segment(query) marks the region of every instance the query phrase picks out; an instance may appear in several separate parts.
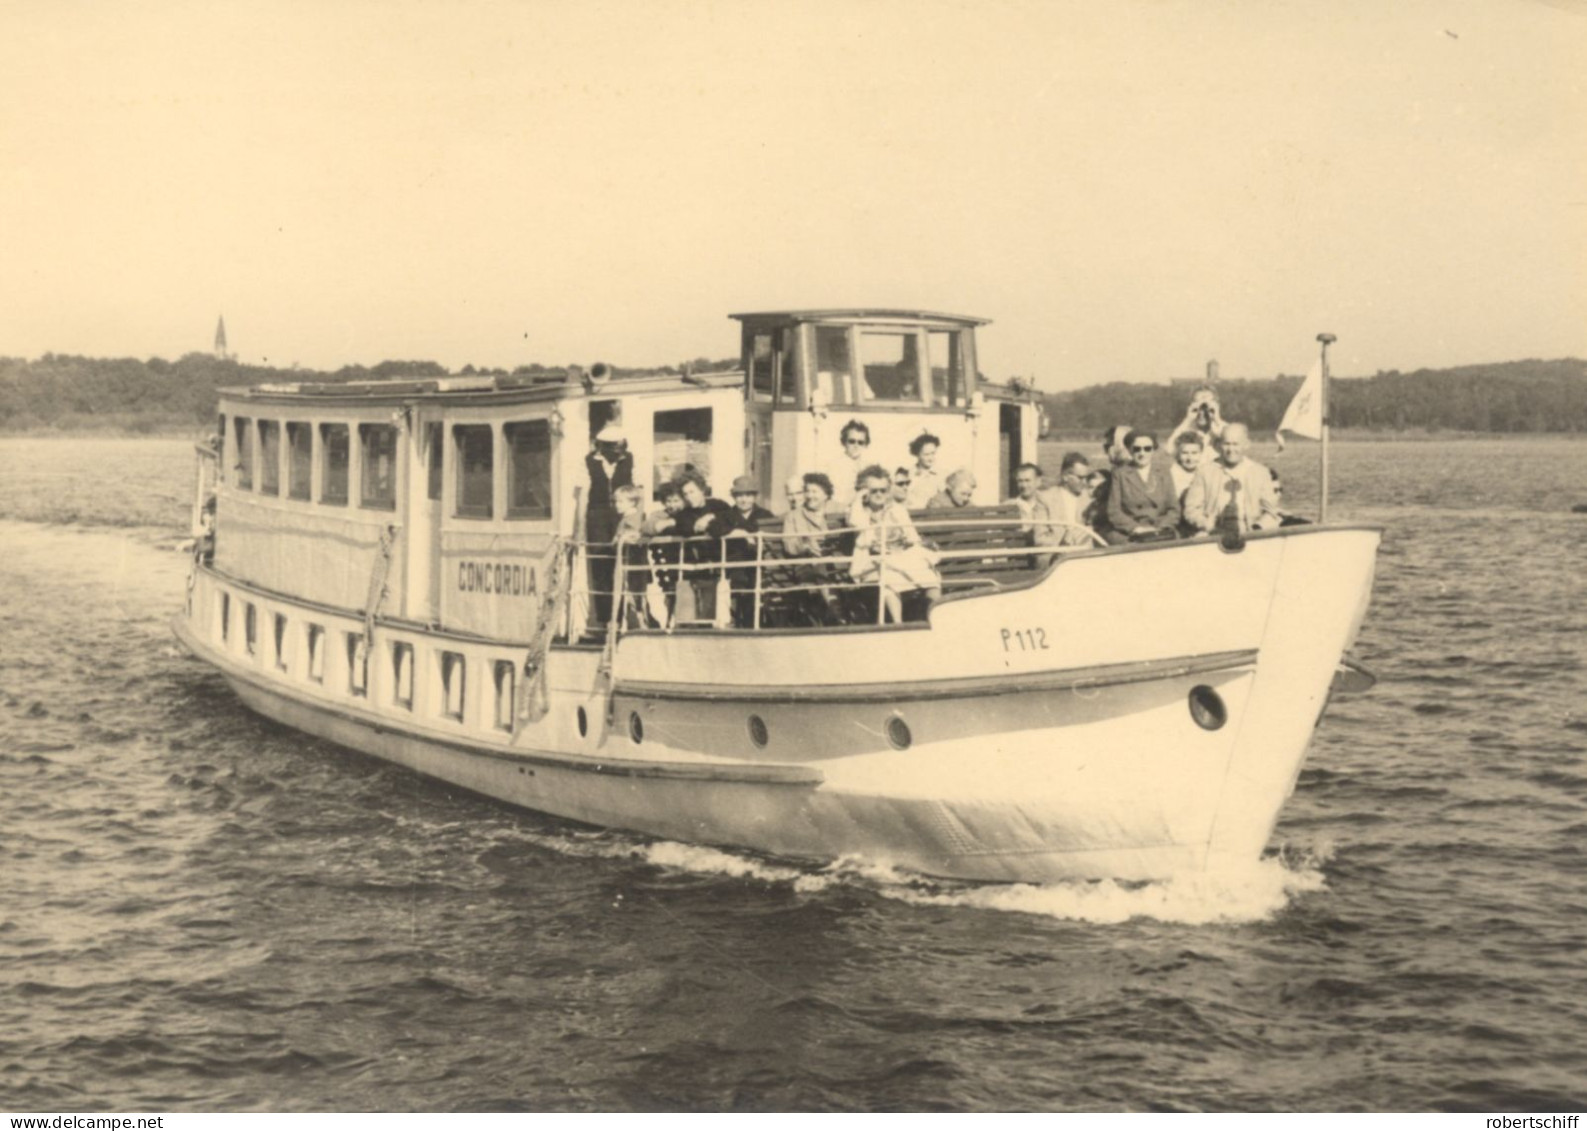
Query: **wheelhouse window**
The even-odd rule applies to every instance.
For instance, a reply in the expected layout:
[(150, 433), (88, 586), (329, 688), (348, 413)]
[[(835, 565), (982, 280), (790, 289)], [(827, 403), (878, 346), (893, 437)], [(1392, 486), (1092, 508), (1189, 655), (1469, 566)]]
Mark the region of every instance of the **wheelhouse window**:
[(259, 490), (261, 494), (276, 496), (280, 494), (280, 424), (276, 421), (260, 420), (258, 424), (259, 434)]
[(438, 421), (425, 424), (425, 437), (427, 465), (427, 496), (429, 500), (438, 501), (442, 498), (443, 471), (443, 433), (442, 426)]
[(368, 655), (365, 639), (362, 633), (346, 633), (345, 638), (345, 647), (348, 665), (348, 691), (354, 697), (367, 697)]
[(496, 728), (510, 733), (514, 730), (516, 667), (515, 662), (508, 660), (497, 660), (494, 664), (495, 709), (494, 720)]
[(344, 424), (321, 424), (320, 429), (322, 459), (320, 503), (331, 505), (346, 505), (348, 501), (348, 489), (350, 450), (350, 428)]
[(860, 334), (860, 349), (863, 379), (860, 386), (863, 401), (906, 404), (920, 404), (921, 399), (918, 340), (914, 333), (866, 331)]
[(967, 403), (961, 348), (961, 334), (957, 331), (931, 331), (928, 336), (928, 353), (931, 375), (932, 403), (940, 407), (960, 406)]
[(220, 412), (217, 417), (217, 429), (215, 442), (216, 448), (216, 467), (217, 481), (222, 483), (226, 482), (227, 464), (227, 447), (228, 443), (227, 420), (226, 414)]
[(773, 335), (769, 332), (759, 332), (752, 335), (749, 364), (751, 399), (768, 404), (774, 400), (775, 386)]
[(453, 427), (453, 438), (457, 453), (458, 484), (456, 513), (458, 517), (490, 519), (493, 515), (493, 433), (490, 425), (458, 425)]
[(308, 677), (312, 682), (324, 684), (325, 643), (326, 635), (325, 630), (321, 625), (309, 624), (307, 628), (308, 662)]
[(244, 617), (244, 638), (245, 650), (248, 655), (253, 656), (257, 654), (258, 646), (257, 608), (253, 603), (246, 603)]
[(245, 417), (234, 417), (234, 444), (236, 460), (236, 487), (251, 491), (253, 478), (254, 449), (252, 421)]
[(508, 422), (503, 428), (508, 457), (509, 490), (506, 516), (510, 519), (550, 519), (552, 515), (552, 462), (550, 425), (546, 420)]
[(816, 326), (814, 330), (815, 340), (815, 382), (813, 392), (826, 398), (830, 404), (854, 404), (854, 379), (848, 327)]
[(412, 643), (396, 642), (392, 646), (393, 704), (409, 710), (413, 709), (414, 697), (414, 651)]
[(364, 508), (394, 510), (396, 503), (396, 464), (397, 430), (391, 425), (360, 424), (359, 431), (362, 459), (361, 494), (360, 504)]
[(461, 722), (464, 718), (466, 667), (465, 657), (459, 653), (444, 650), (440, 655), (443, 716)]
[(226, 643), (229, 639), (231, 600), (229, 593), (222, 592), (220, 596), (220, 609), (219, 613), (220, 625), (220, 640)]
[(306, 501), (312, 499), (313, 431), (311, 425), (305, 422), (287, 422), (286, 428), (288, 451), (288, 494), (290, 498)]
[(273, 616), (273, 628), (274, 660), (276, 669), (283, 672), (287, 671), (289, 666), (288, 631), (288, 618), (284, 615), (276, 612)]

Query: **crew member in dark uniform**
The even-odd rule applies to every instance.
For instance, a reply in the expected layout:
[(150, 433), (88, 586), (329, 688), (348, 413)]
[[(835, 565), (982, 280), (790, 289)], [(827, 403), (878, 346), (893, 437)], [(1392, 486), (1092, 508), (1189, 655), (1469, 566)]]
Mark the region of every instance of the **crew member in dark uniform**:
[(592, 596), (592, 615), (595, 627), (605, 630), (611, 618), (616, 558), (612, 542), (620, 520), (612, 498), (616, 488), (633, 485), (633, 459), (627, 448), (626, 435), (617, 424), (606, 424), (595, 437), (593, 451), (586, 456), (589, 484), (584, 536), (587, 546), (589, 586)]

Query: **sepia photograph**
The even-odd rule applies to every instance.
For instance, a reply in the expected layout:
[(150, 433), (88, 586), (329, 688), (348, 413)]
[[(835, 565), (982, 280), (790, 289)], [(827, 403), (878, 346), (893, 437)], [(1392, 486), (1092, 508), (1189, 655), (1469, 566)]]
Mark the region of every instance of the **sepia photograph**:
[(1574, 1128), (1587, 1085), (1587, 0), (1120, 0), (656, 0), (261, 0), (80, 4), (2, 0), (0, 33), (0, 1112), (7, 1128), (184, 1128), (245, 1113), (1110, 1113), (1449, 1113), (1464, 1128)]

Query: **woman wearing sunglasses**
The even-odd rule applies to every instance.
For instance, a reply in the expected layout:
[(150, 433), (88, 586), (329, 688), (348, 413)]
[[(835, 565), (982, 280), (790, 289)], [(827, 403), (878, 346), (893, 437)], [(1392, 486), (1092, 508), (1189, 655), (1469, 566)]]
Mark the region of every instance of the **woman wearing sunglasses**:
[(1129, 464), (1115, 470), (1107, 504), (1108, 542), (1116, 544), (1174, 539), (1181, 516), (1179, 499), (1167, 461), (1157, 458), (1158, 447), (1155, 435), (1151, 431), (1133, 430), (1126, 436), (1124, 446), (1129, 456)]

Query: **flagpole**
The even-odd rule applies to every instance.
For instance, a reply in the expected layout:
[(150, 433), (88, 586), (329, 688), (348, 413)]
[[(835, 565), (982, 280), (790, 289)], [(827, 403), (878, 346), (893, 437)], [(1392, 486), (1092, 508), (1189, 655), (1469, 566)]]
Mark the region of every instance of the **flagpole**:
[(1321, 464), (1320, 488), (1319, 524), (1327, 523), (1329, 484), (1329, 443), (1330, 419), (1328, 346), (1337, 340), (1335, 335), (1325, 332), (1317, 334), (1317, 339), (1321, 344), (1321, 375), (1320, 390), (1321, 440), (1320, 460)]

